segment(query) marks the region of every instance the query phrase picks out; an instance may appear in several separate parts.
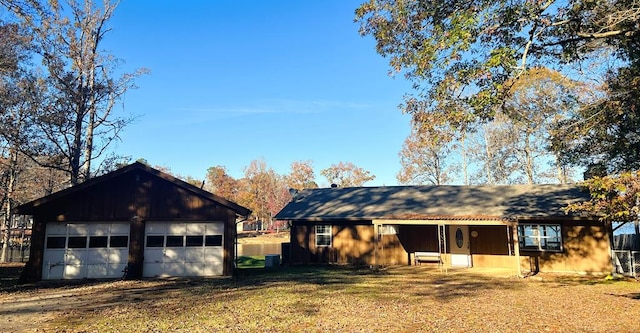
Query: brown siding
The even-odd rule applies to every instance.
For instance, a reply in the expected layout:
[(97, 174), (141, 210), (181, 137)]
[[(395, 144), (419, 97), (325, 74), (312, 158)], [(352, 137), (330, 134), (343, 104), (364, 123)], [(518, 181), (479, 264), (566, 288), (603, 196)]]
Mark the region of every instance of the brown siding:
[(316, 247), (315, 224), (299, 222), (294, 222), (290, 232), (291, 239), (292, 263), (340, 263), (363, 264), (371, 264), (373, 260), (374, 233), (372, 224), (355, 224), (350, 222), (338, 224), (333, 221), (332, 228), (332, 243), (331, 247)]
[(470, 237), (470, 249), (472, 254), (478, 254), (485, 255), (489, 254), (494, 255), (508, 255), (509, 253), (507, 233), (507, 226), (470, 226), (469, 230), (470, 234), (474, 232), (478, 235), (475, 237)]
[(402, 246), (407, 252), (412, 253), (418, 251), (422, 251), (437, 252), (439, 248), (438, 243), (438, 226), (436, 225), (415, 226), (405, 225), (400, 225), (398, 238)]
[(227, 217), (223, 220), (225, 221), (224, 236), (224, 241), (223, 248), (224, 246), (223, 269), (223, 275), (231, 275), (234, 273), (235, 263), (235, 248), (236, 236), (237, 230), (235, 224), (235, 213), (229, 209), (227, 212)]
[(378, 260), (376, 264), (386, 265), (409, 264), (410, 260), (410, 253), (406, 251), (401, 242), (401, 235), (400, 233), (397, 235), (382, 235), (378, 245), (376, 256)]
[(399, 226), (399, 235), (384, 235), (379, 239), (377, 248), (375, 248), (375, 236), (374, 226), (369, 222), (354, 223), (350, 222), (332, 223), (332, 246), (328, 248), (318, 248), (315, 244), (315, 228), (313, 223), (294, 222), (290, 231), (291, 241), (291, 257), (292, 263), (312, 263), (331, 262), (364, 265), (380, 264), (384, 265), (393, 264), (410, 264), (410, 253), (417, 251), (437, 251), (437, 226)]
[[(378, 248), (374, 249), (375, 237), (373, 225), (364, 223), (356, 224), (350, 222), (334, 223), (332, 230), (333, 234), (333, 243), (331, 248), (316, 248), (315, 243), (314, 224), (294, 222), (291, 231), (291, 254), (293, 263), (333, 262), (359, 264), (411, 264), (411, 253), (418, 251), (438, 251), (438, 227), (434, 225), (424, 226), (400, 225), (398, 235), (383, 235), (378, 243)], [(545, 252), (521, 251), (521, 266), (525, 271), (529, 269), (544, 272), (579, 272), (594, 273), (609, 272), (611, 268), (609, 246), (609, 227), (598, 221), (562, 221), (563, 251), (559, 253)], [(471, 237), (470, 250), (474, 267), (513, 268), (516, 263), (516, 258), (509, 254), (509, 239), (506, 226), (477, 226), (471, 225), (468, 231), (477, 233), (477, 237)]]
[(341, 225), (332, 227), (333, 233), (333, 240), (332, 249), (335, 253), (335, 262), (342, 263), (346, 263), (362, 265), (368, 265), (374, 262), (374, 226), (370, 224), (368, 225)]
[(549, 252), (521, 251), (521, 261), (523, 269), (535, 272), (574, 272), (591, 274), (602, 273), (609, 273), (612, 269), (610, 251), (609, 229), (604, 223), (597, 221), (588, 221), (584, 222), (568, 221), (562, 225), (563, 248), (563, 252)]

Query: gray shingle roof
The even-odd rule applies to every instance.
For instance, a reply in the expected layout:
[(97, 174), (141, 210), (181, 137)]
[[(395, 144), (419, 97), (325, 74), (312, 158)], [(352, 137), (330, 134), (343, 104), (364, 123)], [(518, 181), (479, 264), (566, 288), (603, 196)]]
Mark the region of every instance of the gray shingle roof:
[(588, 200), (590, 194), (576, 185), (518, 185), (508, 186), (398, 186), (306, 189), (296, 194), (291, 202), (284, 207), (274, 218), (284, 220), (303, 220), (314, 221), (348, 219), (357, 220), (386, 219), (449, 219), (453, 218), (480, 219), (548, 218), (567, 216), (564, 209), (568, 204)]

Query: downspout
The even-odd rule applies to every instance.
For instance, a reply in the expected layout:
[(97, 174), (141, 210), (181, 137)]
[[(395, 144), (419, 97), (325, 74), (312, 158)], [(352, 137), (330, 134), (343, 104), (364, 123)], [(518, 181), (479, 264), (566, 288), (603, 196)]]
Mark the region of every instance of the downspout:
[(234, 265), (233, 276), (237, 278), (238, 264), (238, 236), (237, 225), (244, 222), (248, 220), (248, 219), (247, 215), (241, 219), (235, 222), (234, 239), (234, 247), (235, 245), (234, 254)]

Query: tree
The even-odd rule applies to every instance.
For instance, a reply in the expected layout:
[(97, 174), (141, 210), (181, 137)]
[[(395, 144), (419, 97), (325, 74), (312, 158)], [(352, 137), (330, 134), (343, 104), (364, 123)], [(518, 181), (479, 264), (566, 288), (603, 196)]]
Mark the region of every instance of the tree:
[(0, 261), (5, 262), (10, 236), (9, 229), (11, 225), (14, 204), (22, 202), (18, 188), (21, 173), (26, 170), (23, 156), (19, 151), (30, 143), (27, 138), (30, 128), (29, 120), (35, 109), (39, 107), (37, 99), (39, 80), (23, 64), (28, 60), (31, 49), (31, 43), (25, 33), (15, 24), (0, 24), (0, 206), (2, 210), (2, 225), (5, 232), (2, 236), (2, 251), (0, 257)]
[[(1, 4), (8, 8), (28, 31), (42, 60), (42, 66), (47, 76), (46, 106), (34, 120), (40, 131), (39, 143), (24, 152), (34, 160), (53, 168), (57, 168), (68, 173), (71, 184), (76, 184), (92, 176), (92, 162), (102, 156), (112, 141), (117, 139), (120, 131), (133, 120), (129, 117), (117, 117), (114, 113), (114, 106), (119, 103), (127, 90), (133, 87), (133, 79), (147, 70), (140, 70), (113, 78), (119, 62), (99, 48), (109, 29), (105, 26), (114, 13), (117, 3), (107, 0), (99, 7), (90, 0), (70, 0), (66, 9), (56, 0), (45, 2), (37, 0), (14, 1), (0, 0)], [(44, 155), (58, 157), (47, 162), (34, 157)]]
[(606, 176), (602, 177), (596, 176), (582, 183), (591, 193), (591, 199), (588, 201), (571, 205), (566, 210), (570, 212), (585, 212), (600, 217), (600, 219), (609, 222), (619, 222), (624, 223), (633, 222), (635, 225), (636, 234), (640, 234), (639, 220), (640, 216), (640, 172), (627, 172), (614, 176)]
[(205, 185), (205, 189), (210, 192), (232, 201), (237, 202), (238, 198), (239, 186), (239, 182), (227, 173), (227, 169), (223, 166), (215, 166), (207, 169), (207, 172)]
[(365, 183), (374, 179), (375, 179), (375, 176), (370, 174), (370, 172), (359, 167), (350, 162), (345, 163), (340, 161), (338, 164), (332, 164), (329, 168), (321, 170), (320, 174), (324, 176), (331, 184), (335, 184), (339, 187), (354, 187), (361, 186)]
[(579, 165), (587, 169), (587, 175), (603, 176), (607, 174), (613, 174), (640, 169), (640, 58), (635, 65), (620, 69), (617, 74), (609, 76), (605, 85), (606, 95), (584, 108), (570, 118), (559, 123), (557, 127), (554, 147), (562, 161), (567, 164)]
[(452, 179), (448, 172), (447, 160), (451, 152), (451, 133), (444, 130), (435, 130), (421, 131), (413, 121), (411, 134), (406, 138), (400, 153), (400, 161), (402, 168), (397, 175), (398, 182), (402, 184), (424, 184), (441, 185), (447, 183)]
[(315, 181), (315, 175), (311, 161), (295, 161), (291, 163), (289, 175), (286, 176), (286, 182), (288, 187), (292, 189), (299, 190), (306, 188), (316, 188), (318, 187)]
[[(369, 0), (356, 9), (356, 21), (360, 23), (360, 34), (375, 37), (377, 53), (389, 58), (392, 73), (403, 72), (406, 78), (413, 81), (416, 93), (407, 95), (401, 107), (403, 111), (414, 115), (424, 113), (433, 115), (422, 119), (443, 119), (454, 127), (460, 128), (492, 120), (499, 111), (504, 112), (505, 103), (511, 96), (513, 86), (534, 68), (549, 67), (560, 71), (576, 73), (583, 72), (598, 58), (609, 58), (614, 65), (608, 73), (622, 79), (624, 70), (638, 68), (640, 37), (640, 8), (636, 0), (574, 1), (561, 2), (520, 0), (512, 1), (421, 1)], [(611, 91), (603, 101), (626, 101), (635, 105), (634, 88), (621, 91)], [(470, 117), (460, 118), (456, 109), (449, 108), (450, 104), (463, 105), (469, 109)], [(615, 103), (615, 112), (633, 114), (635, 110), (622, 108), (620, 103)], [(637, 71), (622, 81), (629, 83), (638, 82), (638, 76)], [(588, 114), (573, 121), (595, 124)], [(589, 155), (581, 154), (582, 161), (589, 160)], [(640, 158), (633, 150), (629, 155)], [(608, 139), (611, 143), (621, 136)]]
[(240, 196), (240, 204), (252, 210), (255, 220), (262, 223), (263, 229), (272, 223), (272, 216), (282, 209), (290, 200), (290, 196), (285, 182), (282, 176), (278, 175), (272, 168), (268, 167), (264, 159), (252, 160), (251, 164), (244, 169), (245, 176), (243, 181), (245, 194)]

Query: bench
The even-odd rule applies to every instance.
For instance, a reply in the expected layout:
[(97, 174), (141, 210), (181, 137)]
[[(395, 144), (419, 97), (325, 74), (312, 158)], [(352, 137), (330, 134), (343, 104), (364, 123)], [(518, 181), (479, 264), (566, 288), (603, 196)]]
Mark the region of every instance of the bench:
[(419, 265), (423, 262), (435, 262), (439, 264), (443, 263), (442, 262), (441, 255), (439, 252), (415, 252), (414, 255), (414, 259), (415, 265)]

